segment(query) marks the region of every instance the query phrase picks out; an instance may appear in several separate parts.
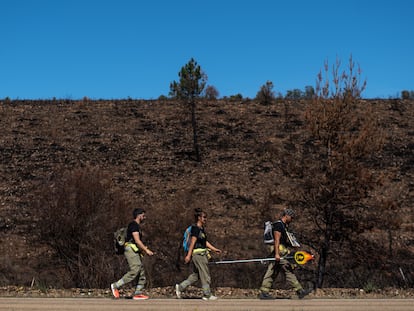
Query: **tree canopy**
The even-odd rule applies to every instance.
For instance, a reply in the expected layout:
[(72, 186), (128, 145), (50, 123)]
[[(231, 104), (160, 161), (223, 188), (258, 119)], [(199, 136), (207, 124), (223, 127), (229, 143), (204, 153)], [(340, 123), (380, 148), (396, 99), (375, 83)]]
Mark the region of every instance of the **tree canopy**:
[(206, 85), (207, 81), (207, 76), (202, 70), (199, 64), (192, 57), (187, 64), (183, 66), (178, 74), (179, 78), (179, 82), (175, 81), (171, 82), (170, 87), (170, 95), (176, 98), (181, 99), (187, 99), (192, 100), (195, 98), (200, 97)]

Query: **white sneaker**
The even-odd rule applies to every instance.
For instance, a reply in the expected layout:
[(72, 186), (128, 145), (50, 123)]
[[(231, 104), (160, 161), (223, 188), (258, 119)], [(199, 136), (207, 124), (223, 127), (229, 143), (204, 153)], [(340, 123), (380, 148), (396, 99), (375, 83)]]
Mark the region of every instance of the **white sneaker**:
[(175, 286), (175, 290), (177, 298), (179, 299), (183, 298), (181, 297), (182, 291), (181, 293), (179, 284), (176, 284)]
[(203, 296), (202, 299), (206, 301), (213, 301), (218, 299), (219, 298), (213, 295), (209, 295), (211, 296)]

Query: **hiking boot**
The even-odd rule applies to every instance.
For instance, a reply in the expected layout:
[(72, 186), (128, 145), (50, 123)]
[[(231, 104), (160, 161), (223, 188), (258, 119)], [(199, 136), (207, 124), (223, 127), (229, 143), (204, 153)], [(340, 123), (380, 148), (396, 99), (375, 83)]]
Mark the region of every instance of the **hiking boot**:
[(298, 298), (301, 299), (302, 299), (310, 293), (311, 293), (312, 290), (308, 289), (301, 289), (297, 291)]
[(136, 294), (131, 298), (134, 300), (144, 300), (149, 299), (149, 296), (142, 294)]
[(119, 291), (115, 286), (114, 284), (111, 284), (110, 288), (111, 287), (112, 296), (113, 295), (115, 299), (119, 299), (120, 297)]
[(266, 292), (260, 292), (259, 297), (259, 299), (264, 300), (271, 300), (275, 298), (273, 297), (268, 293)]
[(176, 284), (175, 287), (175, 292), (178, 299), (181, 299), (182, 297), (182, 293), (180, 289), (180, 285), (178, 284)]
[(202, 299), (206, 301), (213, 301), (218, 299), (219, 298), (213, 295), (209, 295), (211, 296), (203, 296)]

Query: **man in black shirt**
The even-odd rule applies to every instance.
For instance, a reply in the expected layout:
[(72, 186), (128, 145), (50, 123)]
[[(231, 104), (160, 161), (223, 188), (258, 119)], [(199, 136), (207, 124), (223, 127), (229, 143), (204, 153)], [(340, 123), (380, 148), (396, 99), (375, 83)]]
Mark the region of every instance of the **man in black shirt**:
[(273, 275), (277, 276), (280, 271), (285, 274), (286, 280), (296, 292), (300, 299), (304, 298), (310, 292), (306, 289), (305, 291), (293, 272), (292, 267), (288, 260), (282, 257), (285, 256), (289, 253), (288, 247), (292, 246), (288, 238), (287, 228), (293, 219), (295, 215), (294, 211), (291, 209), (285, 209), (282, 213), (280, 220), (273, 223), (273, 228), (274, 244), (266, 246), (268, 247), (269, 254), (274, 255), (275, 259), (275, 262), (270, 262), (267, 270), (264, 276), (260, 290), (259, 299), (273, 299), (269, 293), (273, 283)]
[(185, 263), (190, 263), (191, 260), (193, 270), (189, 277), (179, 284), (175, 284), (175, 289), (177, 298), (181, 298), (183, 292), (187, 287), (200, 280), (203, 292), (202, 300), (217, 300), (217, 297), (212, 294), (210, 287), (211, 279), (208, 264), (209, 250), (219, 254), (221, 250), (217, 248), (208, 241), (206, 233), (204, 229), (207, 221), (207, 215), (199, 208), (197, 208), (194, 215), (196, 223), (191, 228), (191, 240), (188, 252), (185, 258)]
[(142, 241), (142, 236), (141, 225), (145, 218), (145, 210), (136, 207), (133, 212), (133, 216), (134, 220), (128, 225), (126, 237), (125, 250), (124, 254), (127, 260), (130, 269), (121, 279), (116, 282), (111, 284), (111, 290), (114, 297), (119, 299), (119, 293), (118, 289), (125, 284), (130, 282), (137, 278), (138, 279), (133, 299), (136, 300), (144, 300), (150, 298), (142, 293), (142, 291), (145, 286), (146, 281), (145, 272), (141, 259), (144, 253), (150, 256), (154, 254), (148, 247), (146, 247)]

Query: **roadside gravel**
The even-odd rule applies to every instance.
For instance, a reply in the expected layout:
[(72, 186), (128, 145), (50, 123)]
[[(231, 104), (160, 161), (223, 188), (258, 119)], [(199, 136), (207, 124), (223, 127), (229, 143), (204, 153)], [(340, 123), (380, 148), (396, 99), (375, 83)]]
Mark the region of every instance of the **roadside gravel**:
[[(63, 289), (18, 286), (5, 286), (0, 288), (0, 297), (23, 297), (78, 298), (84, 297), (97, 298), (111, 298), (111, 293), (109, 289), (83, 289), (79, 288)], [(311, 293), (309, 297), (315, 299), (319, 298), (324, 299), (344, 299), (348, 298), (373, 299), (379, 299), (383, 298), (392, 299), (414, 299), (414, 289), (411, 288), (407, 289), (391, 288), (366, 290), (362, 289), (336, 288), (327, 288), (325, 289), (319, 289)], [(220, 287), (215, 289), (215, 294), (221, 298), (249, 299), (256, 298), (258, 294), (258, 289), (245, 289)], [(150, 288), (145, 292), (152, 298), (175, 298), (174, 287), (164, 287), (162, 288)], [(296, 298), (294, 292), (287, 290), (273, 290), (271, 294), (277, 298), (283, 299)], [(199, 288), (195, 287), (191, 287), (185, 292), (186, 298), (194, 298), (202, 296)], [(120, 292), (122, 297), (127, 297), (131, 295), (134, 289), (128, 288)]]

